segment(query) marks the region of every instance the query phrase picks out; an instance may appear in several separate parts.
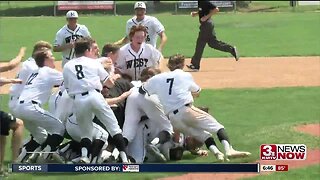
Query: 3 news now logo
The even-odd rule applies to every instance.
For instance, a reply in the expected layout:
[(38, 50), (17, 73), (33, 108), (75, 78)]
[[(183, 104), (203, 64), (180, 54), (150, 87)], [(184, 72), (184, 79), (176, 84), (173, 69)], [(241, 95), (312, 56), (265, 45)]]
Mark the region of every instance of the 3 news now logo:
[(139, 172), (139, 165), (123, 165), (122, 167), (122, 171), (125, 172)]
[(302, 144), (264, 144), (260, 146), (260, 156), (261, 160), (305, 160), (307, 156), (307, 149), (306, 145)]

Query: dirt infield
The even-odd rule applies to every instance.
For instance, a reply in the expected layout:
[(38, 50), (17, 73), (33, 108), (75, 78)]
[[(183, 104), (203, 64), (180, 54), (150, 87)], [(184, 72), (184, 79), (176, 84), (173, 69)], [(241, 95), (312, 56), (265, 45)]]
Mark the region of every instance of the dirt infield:
[[(315, 56), (313, 57), (277, 57), (269, 58), (271, 57), (247, 58), (241, 58), (240, 61), (236, 61), (232, 58), (216, 58), (206, 59), (202, 61), (201, 72), (192, 73), (196, 81), (202, 88), (211, 88), (215, 89), (224, 88), (231, 88), (274, 87), (310, 86), (320, 86), (320, 56)], [(0, 75), (3, 77), (14, 77), (18, 69), (17, 67), (14, 71), (3, 73)], [(0, 94), (7, 94), (9, 86), (1, 87)], [(61, 62), (57, 62), (57, 69), (61, 69)], [(189, 58), (186, 62), (190, 62)]]
[[(245, 178), (253, 177), (259, 175), (264, 175), (269, 174), (271, 173), (264, 172), (260, 174), (258, 173), (200, 173), (190, 173), (179, 176), (177, 176), (159, 179), (162, 180), (199, 180), (197, 179), (206, 180), (235, 180)], [(281, 165), (286, 164), (289, 166), (289, 170), (293, 169), (300, 168), (307, 166), (315, 165), (320, 163), (320, 149), (311, 149), (313, 150), (308, 150), (307, 157), (307, 159), (303, 161), (298, 160), (294, 161), (271, 161), (273, 160), (267, 161), (255, 161), (263, 165), (271, 165), (269, 164), (277, 165)], [(306, 133), (311, 134), (315, 136), (320, 136), (320, 132), (319, 130), (320, 124), (307, 124), (309, 125), (305, 125), (294, 127), (295, 130)]]

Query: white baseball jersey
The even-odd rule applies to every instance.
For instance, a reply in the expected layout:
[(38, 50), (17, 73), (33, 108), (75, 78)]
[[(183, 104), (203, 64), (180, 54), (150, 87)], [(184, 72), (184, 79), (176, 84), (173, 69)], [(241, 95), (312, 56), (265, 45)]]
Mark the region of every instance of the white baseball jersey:
[(39, 68), (36, 63), (34, 59), (35, 58), (30, 57), (25, 61), (23, 62), (21, 68), (18, 73), (16, 78), (18, 78), (22, 80), (22, 83), (20, 84), (12, 84), (10, 88), (10, 96), (19, 97), (24, 87), (25, 83), (29, 77), (31, 73)]
[(19, 101), (23, 101), (28, 102), (32, 100), (37, 102), (43, 105), (47, 102), (51, 94), (52, 89), (54, 86), (58, 86), (63, 82), (63, 78), (62, 73), (56, 70), (46, 66), (44, 66), (32, 72), (30, 76), (28, 78), (26, 82), (23, 90), (20, 96)]
[[(73, 31), (70, 29), (69, 29), (67, 25), (65, 25), (56, 33), (56, 37), (54, 42), (54, 46), (59, 46), (67, 44), (78, 39), (82, 37), (89, 37), (91, 36), (89, 31), (87, 27), (85, 25), (77, 24), (77, 26), (75, 30)], [(63, 65), (68, 61), (74, 58), (74, 49), (66, 49), (66, 50), (62, 52), (62, 55)]]
[(198, 92), (202, 89), (195, 83), (191, 74), (180, 69), (175, 70), (170, 72), (165, 72), (152, 77), (143, 85), (143, 89), (150, 95), (153, 94), (157, 94), (162, 105), (163, 105), (165, 113), (168, 114), (173, 111), (189, 103), (193, 102), (193, 98), (191, 92)]
[(126, 33), (127, 37), (129, 37), (129, 33), (132, 26), (142, 25), (146, 27), (147, 28), (147, 32), (146, 43), (150, 44), (154, 47), (156, 47), (157, 40), (158, 36), (161, 32), (165, 31), (165, 28), (157, 18), (151, 16), (145, 15), (144, 19), (138, 22), (136, 19), (137, 17), (135, 16), (128, 20), (126, 26)]
[(96, 89), (101, 91), (102, 89), (102, 83), (104, 83), (109, 77), (109, 75), (104, 69), (100, 62), (95, 59), (88, 58), (88, 57), (83, 56), (74, 59), (68, 62), (65, 66), (63, 72), (64, 81), (64, 85), (69, 95), (73, 95), (89, 91), (94, 90)]
[(117, 61), (116, 62), (116, 67), (123, 73), (125, 73), (131, 76), (133, 80), (138, 80), (143, 69), (147, 68), (148, 67), (153, 67), (158, 68), (162, 55), (160, 51), (150, 45), (151, 44), (142, 43), (139, 51), (135, 52), (131, 47), (131, 43), (129, 43), (120, 48), (119, 53), (119, 57)]

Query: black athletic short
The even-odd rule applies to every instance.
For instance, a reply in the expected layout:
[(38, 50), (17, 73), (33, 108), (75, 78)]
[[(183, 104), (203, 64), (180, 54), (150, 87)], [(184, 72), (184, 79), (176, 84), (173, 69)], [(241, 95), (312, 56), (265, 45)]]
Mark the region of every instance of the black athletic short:
[(10, 123), (12, 123), (16, 122), (16, 118), (11, 115), (10, 113), (5, 113), (7, 112), (0, 111), (0, 135), (4, 136), (8, 136), (9, 135), (10, 127)]

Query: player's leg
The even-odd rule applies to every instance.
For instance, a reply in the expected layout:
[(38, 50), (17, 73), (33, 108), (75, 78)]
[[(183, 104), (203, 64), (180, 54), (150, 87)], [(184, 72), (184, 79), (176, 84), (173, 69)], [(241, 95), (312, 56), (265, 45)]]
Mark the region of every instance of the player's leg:
[(223, 161), (224, 157), (223, 153), (219, 150), (212, 136), (212, 134), (207, 131), (203, 129), (198, 128), (196, 124), (198, 123), (197, 118), (190, 107), (183, 107), (181, 108), (180, 108), (178, 113), (175, 114), (171, 113), (169, 117), (173, 125), (173, 127), (186, 135), (189, 135), (193, 137), (199, 141), (205, 143), (207, 148), (214, 154), (219, 161)]
[(69, 97), (66, 90), (62, 91), (63, 92), (59, 91), (58, 93), (60, 98), (58, 100), (55, 113), (54, 115), (63, 122), (65, 122), (68, 117), (73, 113), (73, 99)]
[(122, 131), (119, 126), (116, 118), (112, 110), (108, 104), (105, 101), (104, 97), (99, 93), (95, 91), (91, 91), (93, 92), (91, 96), (92, 100), (93, 112), (104, 125), (114, 140), (116, 146), (120, 153), (120, 156), (123, 162), (128, 162), (127, 157), (125, 151), (125, 141), (122, 135)]
[(195, 52), (191, 60), (191, 65), (187, 66), (189, 69), (194, 70), (199, 70), (200, 68), (200, 63), (203, 53), (205, 47), (207, 42), (206, 36), (207, 32), (206, 31), (205, 32), (206, 28), (203, 24), (202, 26), (201, 24), (200, 29), (196, 43)]
[(150, 121), (151, 126), (158, 127), (155, 129), (159, 130), (157, 136), (155, 140), (159, 140), (157, 142), (153, 141), (152, 144), (156, 145), (157, 143), (163, 144), (170, 140), (172, 136), (173, 132), (173, 129), (171, 123), (168, 118), (164, 113), (162, 106), (156, 96), (146, 96), (139, 94), (139, 101), (140, 101), (139, 105), (146, 114)]
[(80, 140), (81, 148), (81, 162), (85, 163), (89, 163), (90, 161), (89, 157), (91, 152), (92, 138), (93, 124), (92, 120), (94, 116), (92, 109), (93, 109), (92, 101), (91, 99), (92, 95), (88, 94), (90, 95), (83, 96), (80, 94), (76, 96), (74, 102), (74, 109), (76, 117), (77, 123), (79, 126), (81, 133), (81, 142)]
[(138, 163), (143, 163), (146, 153), (146, 148), (145, 150), (146, 145), (147, 127), (145, 122), (141, 122), (138, 124), (138, 128), (135, 130), (137, 131), (135, 137), (129, 142), (128, 147), (128, 155), (134, 158), (137, 164)]
[(42, 146), (43, 150), (41, 151), (45, 152), (42, 157), (46, 160), (50, 152), (55, 152), (60, 144), (63, 140), (64, 139), (63, 137), (65, 130), (64, 124), (51, 113), (43, 109), (37, 104), (33, 104), (34, 111), (41, 120), (38, 120), (37, 124), (41, 127), (43, 127), (48, 132), (48, 136), (45, 142)]
[(93, 124), (93, 134), (92, 134), (94, 141), (93, 139), (92, 148), (92, 156), (91, 163), (97, 163), (99, 158), (99, 156), (101, 153), (103, 151), (101, 150), (106, 148), (108, 144), (107, 140), (108, 138), (108, 132), (105, 130), (100, 126), (94, 123)]
[(218, 134), (217, 135), (220, 141), (224, 148), (227, 157), (244, 157), (250, 155), (250, 153), (248, 152), (235, 151), (232, 147), (228, 136), (225, 130), (223, 125), (222, 125), (212, 116), (196, 107), (192, 106), (190, 107), (192, 114), (192, 116), (196, 117), (198, 123), (193, 123), (194, 126), (212, 133)]

